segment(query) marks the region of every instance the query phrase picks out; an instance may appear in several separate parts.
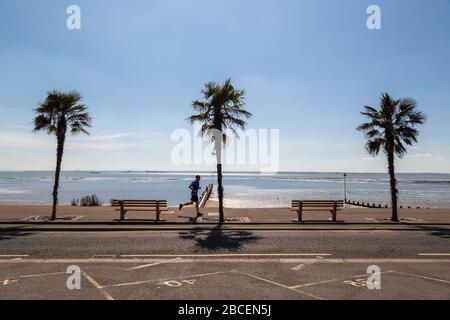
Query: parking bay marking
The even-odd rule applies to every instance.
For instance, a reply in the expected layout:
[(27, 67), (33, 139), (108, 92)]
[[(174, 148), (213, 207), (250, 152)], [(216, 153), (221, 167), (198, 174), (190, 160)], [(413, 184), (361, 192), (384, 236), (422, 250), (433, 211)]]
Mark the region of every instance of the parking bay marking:
[(149, 264), (142, 265), (126, 269), (127, 271), (138, 270), (155, 266), (163, 264), (173, 263), (181, 260), (180, 258), (176, 258), (174, 259), (173, 259), (157, 262)]
[[(169, 281), (174, 281), (182, 279), (192, 279), (205, 277), (210, 276), (225, 274), (227, 273), (234, 272), (234, 270), (230, 270), (232, 271), (224, 271), (220, 272), (208, 273), (201, 274), (189, 276), (184, 276), (172, 278), (157, 279), (138, 281), (134, 282), (124, 283), (109, 285), (101, 286), (101, 288), (120, 287), (136, 285), (144, 284), (153, 282), (162, 283)], [(188, 280), (191, 281), (193, 280)]]
[(97, 281), (90, 276), (84, 271), (82, 271), (83, 276), (97, 289), (102, 293), (107, 300), (114, 300), (114, 299), (105, 289), (104, 291), (104, 287), (100, 285)]
[[(348, 277), (344, 278), (338, 278), (327, 280), (316, 282), (308, 283), (300, 285), (292, 286), (289, 288), (296, 289), (303, 288), (317, 285), (329, 283), (331, 282), (342, 281), (345, 283), (346, 280), (349, 279)], [(352, 279), (354, 279), (363, 277), (367, 277), (370, 275), (368, 274), (364, 274), (362, 275), (357, 275), (350, 278)], [(379, 274), (386, 274), (395, 273), (395, 271), (386, 271)], [(347, 283), (345, 284), (349, 284), (351, 283)]]

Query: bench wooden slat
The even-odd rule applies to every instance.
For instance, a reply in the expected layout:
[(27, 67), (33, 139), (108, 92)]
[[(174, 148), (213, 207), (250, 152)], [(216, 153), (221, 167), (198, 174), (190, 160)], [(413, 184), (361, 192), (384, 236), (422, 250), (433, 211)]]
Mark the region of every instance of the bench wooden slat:
[(113, 199), (112, 202), (112, 207), (116, 208), (115, 211), (120, 211), (120, 221), (123, 221), (127, 212), (129, 211), (154, 212), (156, 213), (156, 222), (158, 222), (160, 217), (161, 212), (168, 211), (168, 207), (167, 200), (117, 200)]
[(318, 212), (331, 211), (333, 220), (335, 223), (337, 220), (337, 212), (343, 210), (344, 204), (344, 200), (292, 200), (290, 211), (296, 211), (298, 214), (298, 221), (303, 222), (303, 211), (312, 212)]
[[(152, 204), (148, 205), (140, 204), (128, 204), (124, 203), (124, 206), (129, 207), (142, 207), (146, 208), (144, 207), (156, 208), (157, 206), (162, 207), (167, 207), (167, 204), (158, 204), (160, 205)], [(115, 207), (119, 207), (122, 205), (115, 205), (117, 206), (112, 206)]]
[(158, 201), (160, 200), (152, 201), (125, 201), (113, 200), (113, 205), (120, 205), (120, 203), (123, 203), (128, 205), (131, 204), (144, 204), (142, 205), (149, 204), (158, 204), (156, 203), (163, 204), (167, 204), (167, 201), (165, 200)]

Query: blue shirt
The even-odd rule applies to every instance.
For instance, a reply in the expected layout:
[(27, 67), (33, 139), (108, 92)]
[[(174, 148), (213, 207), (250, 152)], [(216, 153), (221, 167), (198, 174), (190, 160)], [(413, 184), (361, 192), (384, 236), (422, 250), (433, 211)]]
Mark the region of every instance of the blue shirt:
[(192, 190), (191, 195), (193, 196), (197, 196), (198, 194), (198, 190), (201, 189), (200, 184), (199, 182), (195, 180), (195, 181), (192, 182), (189, 187)]

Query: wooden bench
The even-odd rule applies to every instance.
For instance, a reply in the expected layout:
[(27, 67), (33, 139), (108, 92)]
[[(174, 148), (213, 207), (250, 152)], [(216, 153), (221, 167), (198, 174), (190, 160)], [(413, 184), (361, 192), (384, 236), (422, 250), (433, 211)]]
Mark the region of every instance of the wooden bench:
[(168, 207), (167, 200), (112, 200), (112, 206), (116, 208), (115, 211), (120, 211), (120, 221), (125, 221), (125, 216), (128, 211), (134, 211), (145, 212), (147, 211), (156, 213), (156, 222), (160, 221), (160, 213), (168, 211)]
[(344, 200), (293, 200), (291, 206), (291, 211), (296, 211), (298, 214), (298, 222), (303, 222), (303, 212), (308, 211), (306, 212), (313, 211), (311, 212), (318, 211), (322, 212), (325, 211), (330, 211), (332, 215), (332, 221), (337, 223), (337, 212), (342, 210), (344, 206)]

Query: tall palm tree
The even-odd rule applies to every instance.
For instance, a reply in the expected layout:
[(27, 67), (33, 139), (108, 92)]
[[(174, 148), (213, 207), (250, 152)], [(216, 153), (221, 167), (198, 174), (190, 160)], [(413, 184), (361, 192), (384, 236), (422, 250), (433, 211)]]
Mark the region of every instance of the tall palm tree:
[(416, 143), (419, 132), (416, 127), (423, 124), (427, 117), (421, 112), (416, 110), (417, 106), (416, 101), (410, 98), (395, 100), (385, 92), (381, 98), (379, 109), (365, 105), (365, 111), (360, 114), (369, 118), (369, 122), (363, 124), (356, 129), (363, 132), (367, 138), (367, 142), (365, 147), (368, 153), (374, 156), (378, 155), (381, 149), (386, 154), (387, 158), (390, 181), (392, 208), (392, 222), (398, 222), (398, 196), (397, 183), (395, 173), (395, 156), (402, 158), (407, 152), (406, 146), (411, 146)]
[(207, 83), (202, 91), (203, 99), (199, 100), (193, 101), (192, 106), (196, 113), (187, 119), (193, 124), (198, 122), (202, 125), (200, 133), (203, 136), (209, 136), (215, 144), (215, 151), (217, 163), (218, 189), (219, 209), (220, 223), (224, 223), (223, 198), (224, 192), (222, 170), (222, 146), (227, 141), (226, 130), (230, 130), (237, 136), (237, 129), (245, 129), (247, 119), (251, 118), (252, 114), (244, 109), (245, 105), (244, 100), (245, 90), (238, 90), (233, 87), (230, 78), (222, 84), (211, 82)]
[(58, 193), (62, 159), (64, 151), (64, 146), (66, 138), (66, 134), (69, 129), (74, 136), (80, 133), (89, 134), (87, 128), (91, 127), (91, 117), (87, 110), (89, 108), (81, 102), (82, 96), (78, 91), (64, 92), (54, 90), (47, 93), (47, 99), (35, 109), (34, 128), (33, 132), (38, 132), (42, 131), (56, 136), (57, 144), (55, 177), (53, 191), (53, 206), (51, 220), (56, 220), (57, 207), (58, 201)]

